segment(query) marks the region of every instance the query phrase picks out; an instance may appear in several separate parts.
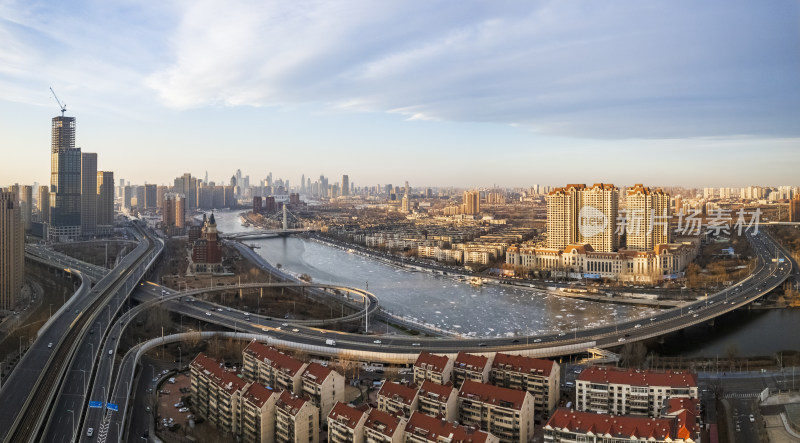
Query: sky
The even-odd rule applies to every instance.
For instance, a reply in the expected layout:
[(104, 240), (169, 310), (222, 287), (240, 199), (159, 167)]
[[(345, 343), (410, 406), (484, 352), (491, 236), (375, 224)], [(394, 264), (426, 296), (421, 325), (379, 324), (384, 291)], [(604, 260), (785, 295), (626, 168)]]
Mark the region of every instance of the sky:
[(226, 183), (238, 168), (255, 183), (271, 173), (298, 185), (301, 174), (316, 179), (321, 173), (338, 182), (345, 173), (358, 187), (409, 181), (412, 186), (524, 187), (536, 184), (597, 183), (699, 186), (800, 185), (800, 2), (787, 0), (551, 1), (305, 1), (208, 0), (147, 2), (102, 0), (69, 2), (0, 0), (0, 185), (49, 183), (50, 118), (61, 114), (49, 87), (77, 120), (76, 146), (98, 154), (98, 168), (135, 183), (167, 184), (184, 172)]

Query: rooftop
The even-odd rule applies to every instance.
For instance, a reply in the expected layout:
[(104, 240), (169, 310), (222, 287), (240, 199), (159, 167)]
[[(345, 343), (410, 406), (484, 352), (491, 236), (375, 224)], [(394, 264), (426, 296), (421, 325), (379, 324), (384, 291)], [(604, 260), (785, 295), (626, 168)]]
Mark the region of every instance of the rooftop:
[(512, 370), (516, 372), (524, 373), (539, 374), (545, 376), (549, 376), (555, 364), (552, 360), (540, 359), (518, 355), (512, 355), (501, 353), (496, 353), (492, 366), (493, 369), (499, 369)]
[(294, 394), (289, 391), (282, 391), (279, 398), (276, 403), (276, 407), (294, 417), (306, 403), (306, 399), (305, 399)]
[(420, 387), (418, 392), (420, 396), (428, 398), (434, 398), (439, 401), (446, 402), (454, 392), (454, 387), (448, 382), (445, 386), (428, 380), (425, 380)]
[(449, 362), (449, 358), (447, 356), (431, 354), (427, 352), (421, 352), (414, 365), (416, 367), (420, 367), (424, 364), (427, 364), (429, 369), (439, 372), (443, 371)]
[(227, 370), (221, 362), (209, 357), (201, 352), (195, 358), (191, 363), (190, 366), (195, 368), (216, 384), (229, 393), (232, 393), (244, 388), (248, 382), (238, 377), (238, 372)]
[(487, 365), (488, 361), (488, 357), (480, 355), (469, 354), (462, 351), (458, 353), (454, 363), (454, 368), (458, 368), (476, 371), (482, 371)]
[(612, 368), (600, 366), (590, 366), (581, 372), (578, 381), (584, 381), (596, 383), (615, 384), (641, 386), (697, 387), (697, 382), (696, 375), (686, 371), (655, 371), (619, 368)]
[(337, 402), (332, 409), (328, 416), (328, 418), (344, 425), (351, 429), (355, 429), (356, 426), (361, 419), (366, 413), (341, 402)]
[(392, 399), (401, 401), (406, 405), (411, 405), (418, 392), (416, 388), (406, 386), (398, 383), (390, 382), (384, 382), (380, 390), (378, 395)]
[(517, 410), (521, 409), (527, 395), (530, 395), (525, 391), (515, 390), (477, 382), (470, 380), (465, 380), (459, 392), (459, 398), (470, 399), (479, 399), (481, 402), (493, 405)]
[(244, 393), (243, 395), (243, 399), (252, 403), (258, 408), (261, 408), (269, 399), (272, 395), (279, 395), (278, 392), (267, 388), (257, 383), (252, 383)]
[(377, 431), (386, 436), (393, 436), (399, 425), (401, 419), (378, 409), (372, 409), (368, 414), (367, 420), (365, 423), (365, 427)]
[(259, 360), (264, 362), (277, 369), (286, 370), (293, 375), (302, 369), (304, 364), (303, 362), (283, 353), (272, 347), (265, 345), (254, 340), (250, 342), (243, 352)]
[(545, 431), (555, 429), (579, 433), (589, 433), (615, 438), (634, 440), (635, 439), (651, 439), (660, 440), (680, 438), (677, 431), (674, 418), (664, 418), (658, 419), (646, 417), (628, 416), (617, 416), (587, 412), (580, 412), (564, 408), (558, 408), (544, 427)]
[(419, 412), (413, 412), (405, 428), (406, 433), (423, 436), (429, 441), (438, 442), (440, 438), (445, 438), (447, 442), (458, 443), (465, 442), (476, 443), (481, 443), (486, 441), (490, 435), (487, 432), (470, 427), (456, 425), (440, 418), (436, 418)]

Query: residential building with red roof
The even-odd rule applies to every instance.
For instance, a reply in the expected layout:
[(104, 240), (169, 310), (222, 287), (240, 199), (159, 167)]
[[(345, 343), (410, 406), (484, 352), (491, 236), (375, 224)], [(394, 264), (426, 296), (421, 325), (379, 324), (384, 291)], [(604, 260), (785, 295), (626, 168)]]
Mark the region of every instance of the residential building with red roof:
[(457, 419), (458, 415), (458, 390), (450, 383), (442, 385), (427, 380), (423, 382), (418, 391), (418, 401), (417, 410), (425, 414), (435, 417), (443, 417), (448, 421), (453, 421)]
[(328, 431), (328, 443), (341, 443), (364, 442), (364, 428), (368, 415), (368, 411), (355, 408), (341, 402), (337, 402), (333, 407), (327, 417)]
[(320, 416), (322, 420), (326, 418), (336, 402), (344, 401), (345, 381), (342, 375), (328, 367), (312, 361), (301, 374), (302, 388), (302, 393), (308, 397), (320, 410)]
[(371, 409), (367, 415), (367, 419), (364, 425), (364, 435), (366, 443), (399, 443), (403, 442), (404, 434), (404, 430), (408, 419), (395, 416), (378, 409)]
[(397, 383), (385, 381), (378, 393), (377, 399), (378, 409), (392, 414), (402, 413), (405, 418), (409, 417), (413, 411), (417, 410), (418, 400), (418, 391), (416, 387), (412, 387)]
[(286, 390), (298, 394), (302, 392), (302, 375), (308, 364), (283, 353), (276, 349), (253, 340), (248, 345), (243, 351), (243, 371), (247, 377), (269, 387), (276, 389)]
[(489, 378), (489, 374), (494, 356), (486, 356), (466, 353), (462, 351), (458, 353), (454, 361), (452, 377), (453, 383), (456, 387), (460, 387), (464, 380), (467, 379), (483, 383), (487, 382)]
[(429, 380), (439, 384), (443, 384), (450, 380), (453, 368), (453, 361), (445, 355), (436, 355), (425, 352), (421, 352), (414, 364), (414, 384), (421, 385), (424, 380)]
[(405, 443), (496, 443), (500, 441), (497, 438), (488, 432), (471, 427), (457, 425), (442, 418), (431, 417), (418, 411), (412, 414), (405, 427)]
[(319, 443), (319, 409), (308, 400), (288, 391), (283, 391), (277, 401), (275, 407), (276, 411), (275, 428), (275, 442), (280, 443), (308, 442), (315, 443)]
[(595, 366), (590, 366), (582, 371), (576, 382), (576, 410), (617, 415), (644, 415), (652, 417), (659, 417), (666, 400), (674, 398), (698, 398), (698, 385), (696, 375), (685, 371), (656, 371)]
[(495, 436), (502, 442), (528, 442), (533, 438), (534, 426), (534, 398), (528, 391), (515, 390), (477, 382), (465, 380), (459, 391), (459, 420), (461, 424), (475, 426), (490, 433)]
[(238, 372), (226, 369), (223, 363), (200, 353), (195, 358), (190, 364), (191, 393), (195, 413), (215, 424), (218, 429), (237, 435), (241, 433), (239, 416), (241, 399), (243, 394), (249, 386), (249, 383), (240, 377)]
[(692, 435), (695, 441), (699, 441), (699, 437), (701, 429), (701, 404), (700, 399), (694, 398), (670, 398), (662, 412), (662, 417), (674, 417), (677, 419), (679, 428), (685, 428)]
[(560, 366), (552, 360), (540, 359), (518, 355), (497, 353), (492, 363), (490, 378), (492, 384), (511, 389), (529, 391), (534, 398), (536, 413), (542, 415), (546, 418), (556, 407), (560, 398)]
[(553, 414), (544, 427), (544, 442), (549, 443), (583, 441), (597, 443), (615, 443), (623, 441), (645, 441), (649, 443), (693, 443), (698, 440), (683, 426), (679, 424), (677, 418), (657, 418), (634, 416), (620, 416), (576, 411), (564, 408), (559, 408)]
[(268, 389), (262, 385), (252, 382), (242, 395), (241, 400), (241, 411), (240, 415), (242, 435), (244, 443), (267, 442), (273, 441), (275, 437), (275, 421), (276, 413), (275, 404), (280, 395), (280, 392)]

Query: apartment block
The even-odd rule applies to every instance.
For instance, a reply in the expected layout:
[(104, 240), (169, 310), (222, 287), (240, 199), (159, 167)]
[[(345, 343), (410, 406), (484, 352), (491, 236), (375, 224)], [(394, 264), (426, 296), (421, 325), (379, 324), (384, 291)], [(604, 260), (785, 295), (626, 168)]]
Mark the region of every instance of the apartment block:
[(253, 340), (243, 351), (243, 373), (249, 378), (272, 388), (286, 390), (298, 394), (302, 392), (302, 376), (308, 364), (298, 360), (275, 349)]
[(422, 413), (435, 417), (443, 417), (448, 421), (453, 421), (457, 419), (458, 415), (458, 390), (454, 388), (452, 384), (441, 385), (425, 379), (418, 391), (418, 399), (417, 410)]
[(373, 409), (368, 412), (364, 427), (364, 431), (365, 443), (402, 443), (404, 438), (404, 431), (407, 421), (405, 418), (400, 418), (378, 409)]
[(414, 383), (420, 386), (424, 380), (429, 380), (439, 384), (443, 384), (450, 380), (453, 368), (453, 361), (446, 356), (435, 355), (427, 352), (421, 352), (414, 364)]
[(308, 400), (298, 396), (288, 391), (283, 391), (276, 402), (275, 435), (275, 442), (280, 443), (311, 442), (311, 443), (319, 443), (319, 409)]
[(657, 418), (609, 415), (586, 412), (575, 411), (564, 408), (558, 408), (544, 427), (544, 439), (545, 443), (571, 442), (613, 443), (639, 441), (645, 441), (649, 443), (693, 443), (699, 441), (696, 435), (678, 417), (668, 418)]
[(241, 399), (240, 417), (241, 421), (240, 428), (242, 436), (242, 440), (246, 443), (265, 443), (272, 442), (275, 437), (275, 424), (276, 410), (275, 405), (281, 393), (267, 388), (257, 383), (251, 383), (243, 393)]
[(526, 391), (514, 390), (469, 380), (465, 380), (459, 391), (459, 420), (461, 424), (475, 426), (496, 436), (500, 442), (512, 443), (517, 442), (527, 442), (532, 440), (534, 429), (534, 400), (532, 395)]
[(619, 204), (619, 189), (611, 184), (598, 183), (588, 187), (583, 184), (570, 184), (563, 188), (557, 188), (548, 194), (546, 198), (547, 206), (547, 247), (557, 249), (564, 249), (568, 244), (583, 243), (589, 243), (595, 251), (606, 252), (612, 252), (619, 249), (619, 236), (616, 228), (617, 224)]
[(535, 412), (547, 417), (556, 407), (560, 398), (560, 366), (554, 361), (523, 356), (497, 353), (494, 358), (491, 369), (491, 384), (511, 389), (521, 390), (529, 392), (534, 397)]
[(414, 412), (411, 416), (406, 425), (405, 430), (405, 443), (494, 443), (499, 442), (498, 438), (484, 431), (475, 428), (458, 425), (441, 418), (432, 417), (419, 412)]
[(668, 244), (671, 240), (671, 231), (669, 227), (670, 207), (670, 196), (661, 189), (651, 189), (641, 184), (637, 184), (627, 190), (626, 209), (624, 213), (626, 241), (626, 248), (630, 250), (643, 251), (650, 251), (660, 244)]
[(345, 383), (344, 377), (337, 372), (327, 367), (311, 362), (303, 371), (301, 375), (302, 389), (301, 393), (309, 398), (315, 406), (319, 408), (321, 418), (327, 417), (329, 413), (336, 403), (344, 401)]
[(190, 363), (191, 379), (191, 391), (195, 413), (213, 423), (220, 430), (234, 434), (240, 434), (239, 424), (242, 395), (248, 387), (249, 383), (239, 377), (237, 372), (227, 370), (222, 363), (201, 353)]
[(398, 383), (385, 381), (378, 394), (377, 399), (378, 409), (396, 415), (400, 412), (405, 417), (409, 417), (413, 411), (417, 410), (418, 402), (418, 391), (415, 387), (411, 387)]
[(583, 370), (576, 382), (576, 410), (581, 411), (619, 415), (643, 415), (653, 417), (660, 417), (665, 401), (674, 398), (698, 398), (697, 378), (695, 374), (683, 371), (664, 371), (666, 372), (593, 366)]
[(459, 352), (454, 362), (453, 367), (452, 376), (453, 384), (459, 388), (465, 379), (484, 383), (488, 381), (493, 357), (488, 357), (480, 355), (469, 354), (464, 352)]
[(341, 402), (337, 402), (327, 416), (328, 432), (328, 443), (359, 443), (364, 441), (364, 428), (368, 415), (366, 411), (351, 407)]

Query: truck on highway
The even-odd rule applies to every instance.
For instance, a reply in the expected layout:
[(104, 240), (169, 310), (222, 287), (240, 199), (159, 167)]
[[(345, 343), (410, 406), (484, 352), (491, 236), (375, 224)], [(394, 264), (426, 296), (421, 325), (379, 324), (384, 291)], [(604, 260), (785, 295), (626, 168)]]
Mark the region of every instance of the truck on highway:
[(328, 346), (336, 346), (336, 344), (335, 340), (330, 339), (326, 339), (325, 344)]

